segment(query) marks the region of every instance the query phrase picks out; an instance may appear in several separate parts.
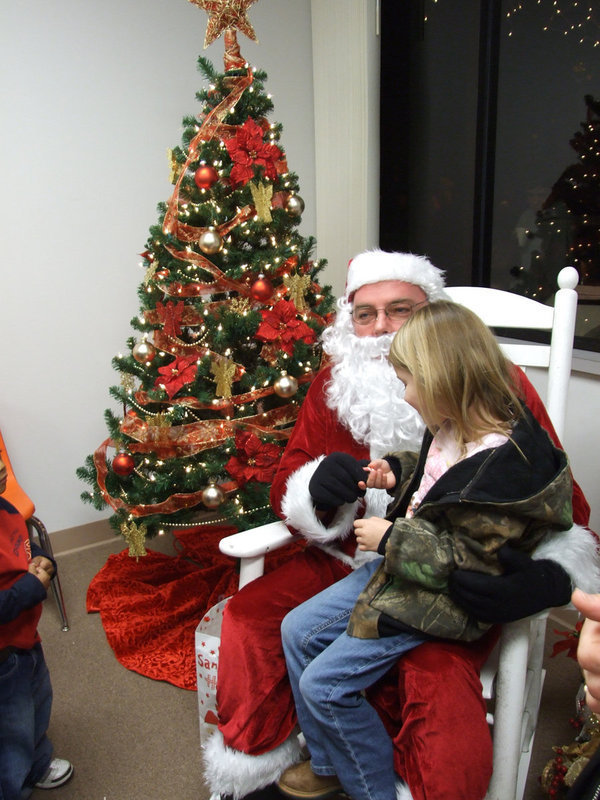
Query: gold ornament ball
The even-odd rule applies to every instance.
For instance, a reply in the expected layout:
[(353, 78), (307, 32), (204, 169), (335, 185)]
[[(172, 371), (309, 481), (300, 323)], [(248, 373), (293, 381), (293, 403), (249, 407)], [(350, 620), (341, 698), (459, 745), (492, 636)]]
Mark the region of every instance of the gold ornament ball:
[(292, 396), (298, 391), (298, 381), (292, 376), (283, 373), (274, 383), (274, 390), (277, 395), (283, 398), (287, 398)]
[(217, 253), (222, 248), (222, 240), (220, 236), (216, 231), (210, 229), (201, 234), (199, 241), (199, 246), (203, 253), (210, 255)]
[(289, 214), (297, 217), (301, 216), (305, 208), (305, 204), (302, 198), (298, 195), (290, 195), (286, 203), (286, 207)]
[(208, 508), (213, 509), (219, 507), (225, 499), (224, 491), (217, 485), (212, 483), (204, 489), (201, 496), (203, 504)]
[(132, 350), (133, 358), (139, 363), (149, 363), (156, 357), (156, 351), (153, 345), (145, 340), (137, 343)]

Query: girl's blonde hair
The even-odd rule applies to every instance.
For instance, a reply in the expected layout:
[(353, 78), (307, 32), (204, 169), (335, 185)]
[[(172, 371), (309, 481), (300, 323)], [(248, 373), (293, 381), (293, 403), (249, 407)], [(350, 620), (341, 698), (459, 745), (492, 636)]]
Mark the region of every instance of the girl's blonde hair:
[(448, 301), (437, 301), (417, 309), (397, 333), (392, 342), (389, 359), (393, 367), (407, 371), (413, 376), (421, 414), (426, 424), (434, 433), (444, 419), (451, 419), (460, 443), (477, 441), (483, 435), (490, 432), (509, 433), (516, 419), (522, 412), (522, 406), (517, 396), (513, 378), (514, 367), (503, 354), (492, 332), (479, 317), (464, 306)]

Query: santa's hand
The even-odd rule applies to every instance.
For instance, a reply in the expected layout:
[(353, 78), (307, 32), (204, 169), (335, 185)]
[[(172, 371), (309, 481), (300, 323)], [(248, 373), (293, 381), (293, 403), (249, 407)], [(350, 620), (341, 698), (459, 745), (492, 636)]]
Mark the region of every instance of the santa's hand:
[(506, 543), (498, 552), (498, 558), (505, 571), (503, 575), (495, 576), (468, 570), (454, 570), (449, 577), (449, 593), (454, 602), (480, 621), (490, 623), (506, 623), (538, 613), (548, 608), (562, 606), (569, 602), (572, 590), (570, 577), (559, 564), (548, 559), (535, 560), (525, 553)]
[(339, 506), (345, 503), (352, 503), (359, 497), (364, 496), (365, 490), (359, 487), (359, 481), (364, 479), (364, 467), (368, 463), (366, 459), (358, 460), (348, 454), (341, 452), (334, 452), (323, 459), (311, 477), (309, 484), (309, 492), (318, 510), (324, 510)]
[(388, 530), (392, 525), (389, 520), (377, 517), (371, 517), (364, 519), (358, 519), (354, 521), (354, 529), (359, 549), (363, 551), (370, 551), (377, 552), (380, 542)]

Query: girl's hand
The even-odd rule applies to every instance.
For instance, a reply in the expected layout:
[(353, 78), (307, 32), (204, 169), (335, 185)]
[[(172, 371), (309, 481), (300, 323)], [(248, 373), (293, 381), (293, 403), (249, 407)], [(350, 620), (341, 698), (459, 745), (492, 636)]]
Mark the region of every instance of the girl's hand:
[(396, 478), (387, 460), (383, 459), (377, 459), (372, 461), (364, 468), (367, 476), (365, 481), (360, 481), (358, 485), (361, 489), (372, 488), (389, 490), (394, 488), (396, 484)]
[(384, 535), (391, 524), (390, 521), (377, 517), (371, 517), (367, 519), (358, 519), (354, 521), (354, 530), (358, 544), (359, 550), (377, 552), (378, 547)]

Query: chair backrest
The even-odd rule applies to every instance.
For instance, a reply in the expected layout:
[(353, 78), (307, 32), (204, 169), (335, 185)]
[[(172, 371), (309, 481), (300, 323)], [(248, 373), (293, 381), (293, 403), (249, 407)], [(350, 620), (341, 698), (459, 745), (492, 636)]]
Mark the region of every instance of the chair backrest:
[(511, 361), (521, 367), (542, 367), (548, 369), (548, 381), (545, 405), (559, 438), (563, 439), (565, 423), (568, 386), (571, 369), (577, 302), (576, 287), (579, 281), (579, 275), (573, 267), (565, 267), (559, 274), (557, 280), (559, 289), (556, 293), (554, 307), (507, 291), (491, 288), (467, 286), (447, 287), (446, 291), (451, 300), (466, 306), (476, 313), (489, 327), (507, 329), (532, 329), (551, 332), (550, 344), (534, 344), (526, 342), (501, 342), (502, 348)]
[(34, 504), (18, 483), (13, 470), (1, 432), (0, 433), (0, 455), (5, 465), (7, 472), (7, 482), (5, 491), (2, 496), (19, 511), (25, 520), (29, 520), (34, 513), (35, 509)]

